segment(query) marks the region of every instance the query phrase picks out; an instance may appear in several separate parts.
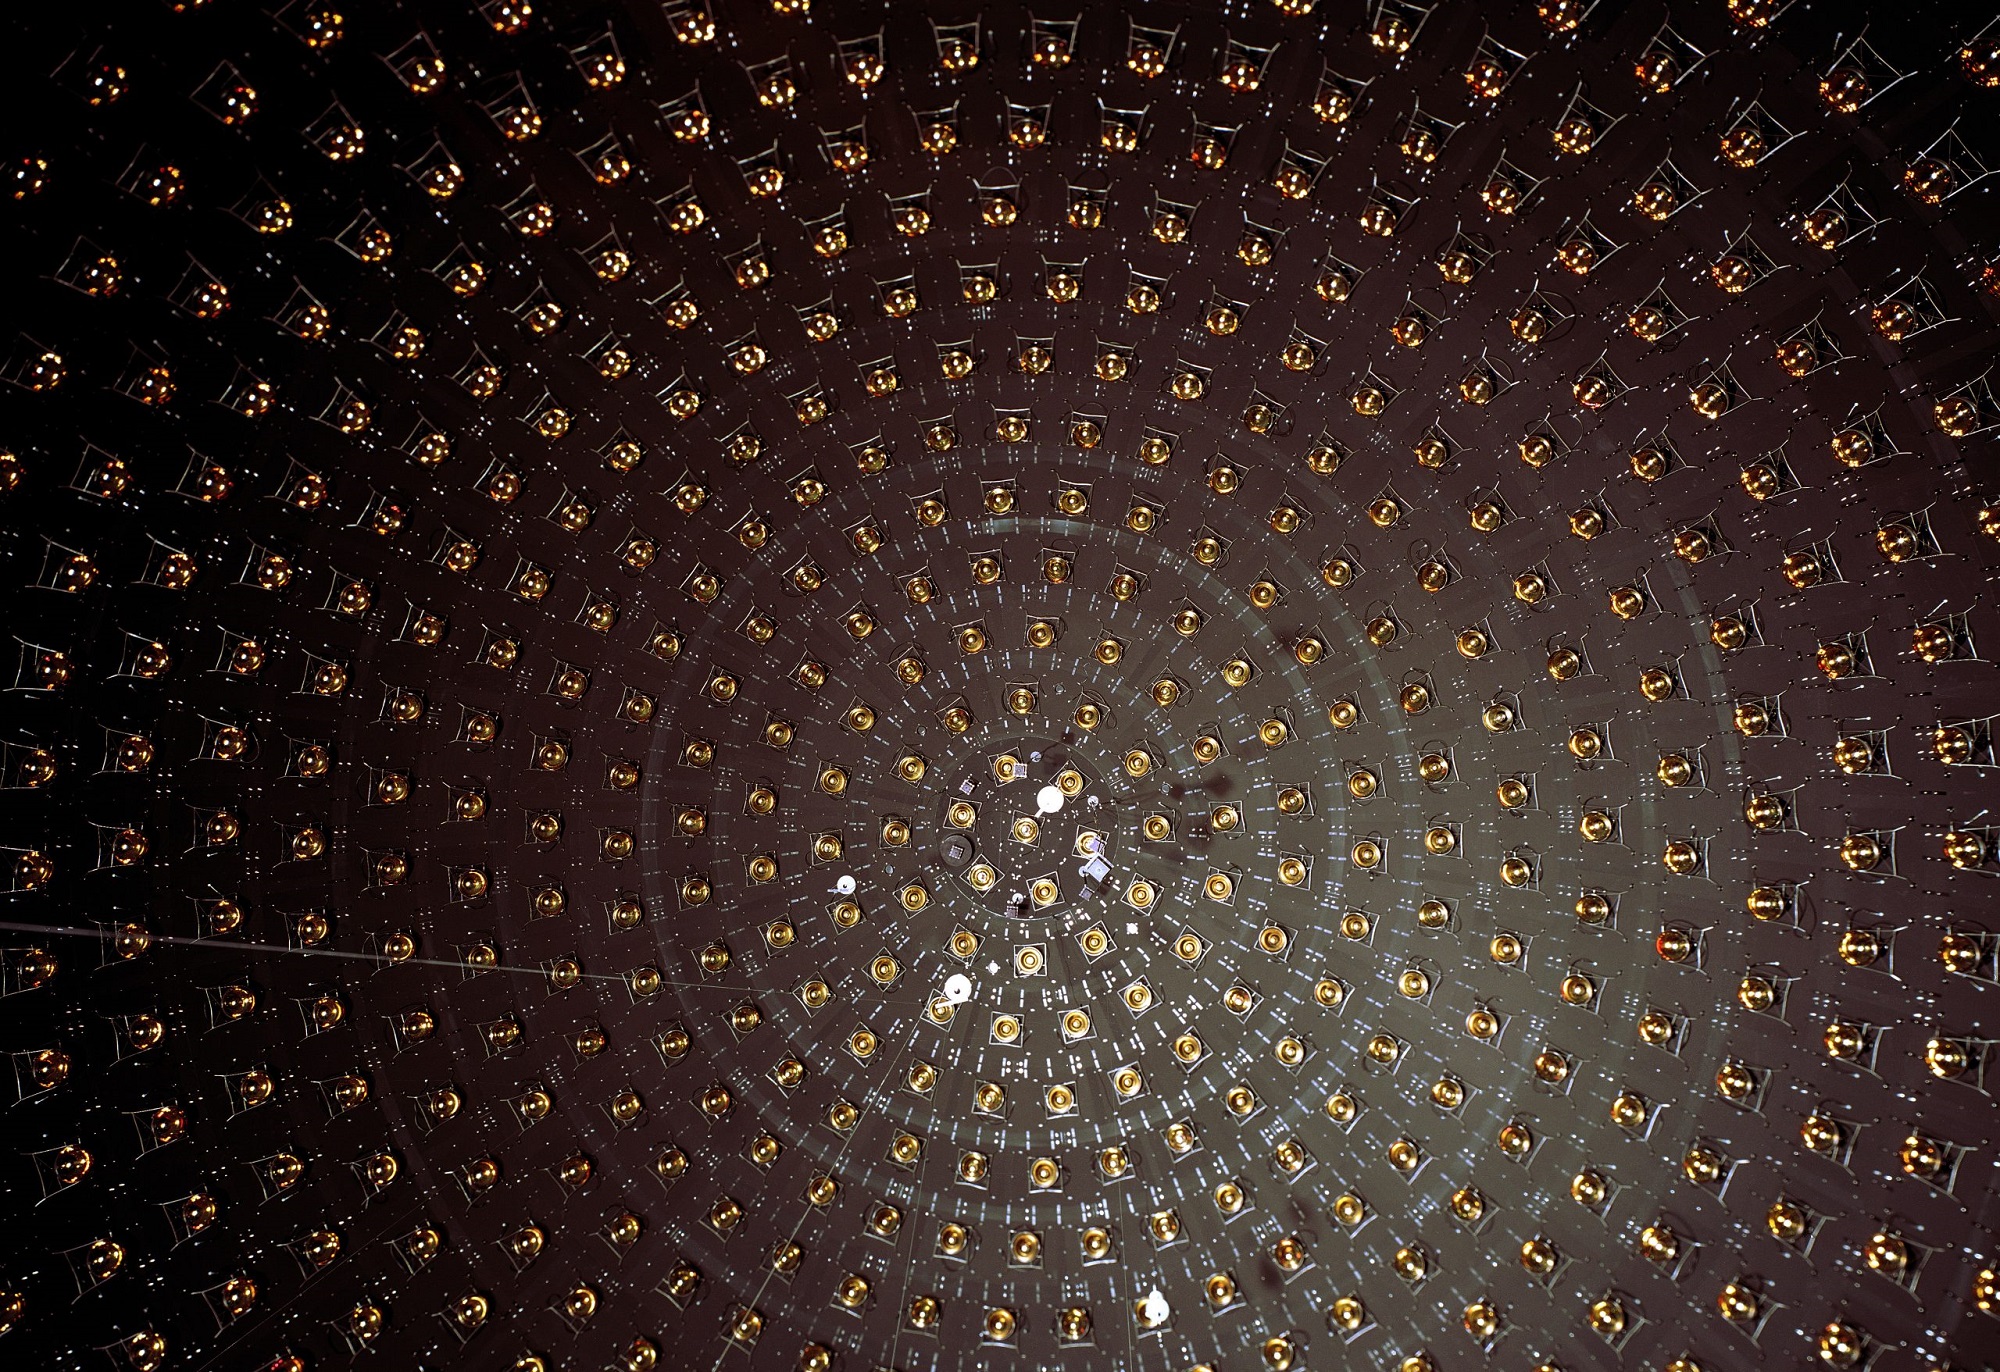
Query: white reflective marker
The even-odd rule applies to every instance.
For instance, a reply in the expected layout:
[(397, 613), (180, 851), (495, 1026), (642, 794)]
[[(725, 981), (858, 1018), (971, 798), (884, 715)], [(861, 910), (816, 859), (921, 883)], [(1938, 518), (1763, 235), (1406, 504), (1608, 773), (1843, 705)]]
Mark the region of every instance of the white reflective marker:
[(838, 894), (845, 895), (850, 895), (857, 889), (857, 879), (851, 875), (843, 875), (835, 881), (835, 889)]
[(1065, 798), (1060, 788), (1052, 783), (1041, 787), (1037, 795), (1038, 812), (1042, 814), (1054, 814), (1062, 809)]
[(972, 994), (972, 983), (966, 975), (960, 973), (951, 975), (944, 984), (943, 994), (948, 1003), (956, 1005), (968, 1002)]

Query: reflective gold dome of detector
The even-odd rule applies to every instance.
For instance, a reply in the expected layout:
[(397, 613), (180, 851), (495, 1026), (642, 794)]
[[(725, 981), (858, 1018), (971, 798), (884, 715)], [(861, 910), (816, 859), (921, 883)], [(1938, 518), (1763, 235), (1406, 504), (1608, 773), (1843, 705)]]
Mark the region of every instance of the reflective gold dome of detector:
[(400, 5), (143, 0), (8, 13), (0, 355), (0, 1045), (14, 1068), (1, 1108), (0, 1366), (157, 1372), (1034, 1369), (1961, 1368), (2000, 1346), (1987, 1026), (1995, 1022), (2000, 384), (1989, 372), (2000, 314), (2000, 28), (1966, 5), (1831, 0), (1282, 0), (1049, 7), (896, 0), (410, 0)]

